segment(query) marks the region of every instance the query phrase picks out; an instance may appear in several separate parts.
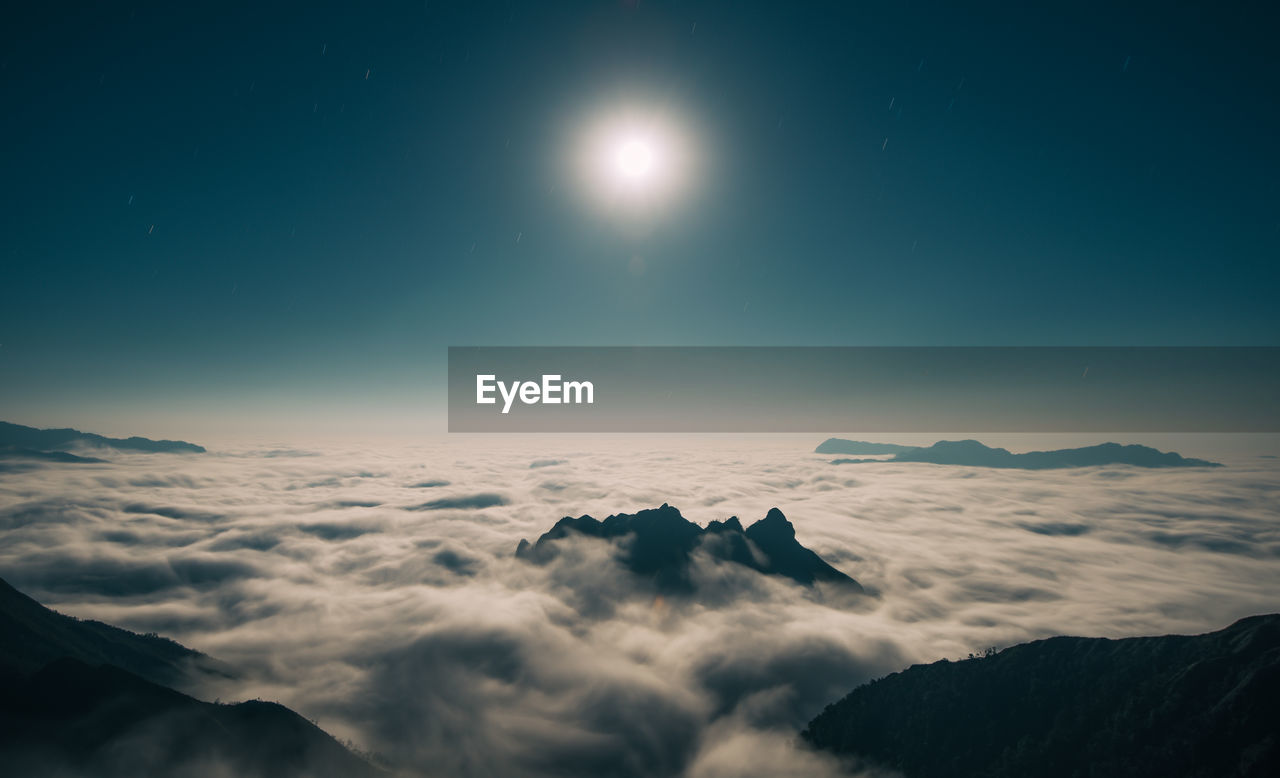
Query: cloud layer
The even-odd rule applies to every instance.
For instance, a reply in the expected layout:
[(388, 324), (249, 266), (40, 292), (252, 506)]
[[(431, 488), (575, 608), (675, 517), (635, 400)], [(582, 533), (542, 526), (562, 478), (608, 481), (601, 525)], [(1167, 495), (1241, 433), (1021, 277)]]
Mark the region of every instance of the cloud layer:
[[(887, 462), (866, 471), (840, 467), (795, 441), (639, 438), (626, 441), (455, 440), (417, 447), (222, 450), (201, 456), (121, 455), (108, 464), (51, 464), (0, 476), (0, 576), (53, 608), (143, 631), (158, 631), (244, 669), (244, 677), (197, 691), (207, 697), (278, 699), (336, 734), (382, 755), (407, 774), (442, 775), (820, 775), (836, 766), (794, 747), (795, 732), (810, 717), (858, 683), (914, 663), (1061, 633), (1110, 636), (1205, 631), (1249, 614), (1280, 609), (1280, 525), (1274, 507), (1280, 482), (1278, 460), (1241, 456), (1216, 470), (1146, 471), (1123, 467), (1028, 473)], [(536, 537), (563, 515), (626, 513), (665, 502), (699, 523), (735, 515), (752, 522), (777, 505), (795, 525), (799, 540), (875, 593), (855, 604), (704, 558), (694, 570), (702, 596), (689, 600), (660, 599), (612, 562), (607, 544), (586, 539), (547, 568), (524, 564), (512, 556), (519, 539)]]

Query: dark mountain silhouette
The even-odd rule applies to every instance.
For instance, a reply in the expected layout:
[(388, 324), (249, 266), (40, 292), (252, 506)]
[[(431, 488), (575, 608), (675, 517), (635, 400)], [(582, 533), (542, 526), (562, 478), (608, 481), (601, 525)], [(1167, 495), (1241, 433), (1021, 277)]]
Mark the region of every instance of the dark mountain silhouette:
[(1198, 459), (1185, 458), (1175, 452), (1163, 452), (1143, 445), (1123, 445), (1111, 442), (1087, 447), (1015, 454), (1006, 449), (989, 447), (975, 440), (940, 441), (929, 447), (923, 447), (900, 453), (887, 460), (838, 459), (831, 464), (850, 464), (880, 462), (914, 462), (951, 465), (1039, 470), (1048, 469), (1086, 467), (1118, 464), (1152, 468), (1183, 467), (1220, 467), (1220, 464)]
[(1246, 618), (1223, 630), (1203, 635), (1109, 639), (1060, 637), (1019, 645), (993, 654), (961, 661), (918, 665), (860, 687), (815, 718), (801, 736), (811, 745), (860, 762), (899, 770), (908, 778), (1020, 777), (1173, 778), (1280, 775), (1280, 614)]
[(635, 574), (654, 579), (660, 588), (669, 591), (692, 591), (689, 570), (691, 554), (699, 549), (717, 560), (736, 563), (765, 574), (783, 576), (807, 586), (821, 581), (861, 590), (861, 586), (853, 579), (831, 566), (796, 540), (794, 527), (777, 508), (771, 509), (765, 518), (744, 529), (737, 517), (709, 523), (705, 529), (684, 518), (676, 508), (663, 503), (660, 508), (610, 516), (602, 522), (590, 516), (564, 517), (532, 544), (522, 539), (516, 551), (517, 557), (544, 565), (558, 555), (557, 542), (574, 535), (619, 541), (619, 561)]
[(13, 448), (0, 448), (0, 459), (21, 459), (65, 463), (103, 463), (107, 461), (99, 458), (82, 456), (62, 451), (42, 451), (15, 447)]
[(161, 684), (189, 679), (192, 672), (226, 672), (220, 663), (170, 640), (152, 635), (141, 635), (94, 621), (82, 621), (51, 611), (0, 580), (0, 765), (5, 776), (169, 776), (192, 775), (282, 776), (362, 776), (382, 774), (301, 716), (278, 704), (255, 701), (229, 705), (204, 703)]
[(110, 665), (92, 666), (74, 659), (60, 659), (32, 674), (0, 688), (0, 761), (7, 776), (81, 775), (86, 776), (176, 776), (195, 775), (357, 777), (383, 774), (314, 725), (281, 705), (255, 700), (232, 705), (205, 703)]
[(168, 639), (153, 635), (141, 635), (96, 621), (80, 620), (48, 609), (0, 579), (0, 668), (12, 674), (28, 674), (59, 658), (70, 657), (91, 665), (111, 664), (162, 684), (180, 684), (194, 674), (207, 673), (226, 675), (231, 671), (213, 659)]
[(182, 441), (155, 440), (139, 437), (117, 439), (71, 429), (40, 429), (0, 421), (0, 448), (23, 449), (38, 451), (56, 451), (79, 447), (92, 447), (153, 453), (205, 453), (204, 447)]
[(829, 438), (815, 449), (815, 453), (826, 454), (869, 455), (898, 454), (915, 450), (917, 447), (894, 444), (858, 441), (836, 438)]

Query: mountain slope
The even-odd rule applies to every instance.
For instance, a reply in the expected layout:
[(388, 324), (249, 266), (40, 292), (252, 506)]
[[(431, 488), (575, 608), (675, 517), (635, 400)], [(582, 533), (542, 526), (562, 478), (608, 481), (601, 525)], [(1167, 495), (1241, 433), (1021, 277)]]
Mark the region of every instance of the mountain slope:
[(192, 775), (285, 776), (361, 776), (382, 774), (303, 718), (281, 705), (257, 701), (228, 705), (207, 704), (166, 686), (184, 681), (197, 672), (228, 673), (228, 669), (208, 657), (163, 637), (137, 634), (99, 622), (78, 620), (52, 611), (0, 580), (0, 763), (4, 776), (185, 776)]
[(911, 462), (996, 468), (1027, 469), (1033, 470), (1101, 466), (1118, 464), (1152, 468), (1187, 467), (1221, 467), (1218, 463), (1183, 457), (1175, 452), (1163, 452), (1143, 445), (1123, 445), (1111, 442), (1087, 447), (1015, 454), (1006, 449), (989, 447), (975, 440), (939, 441), (931, 446), (913, 449), (900, 453), (887, 460), (836, 459), (831, 464), (855, 464), (877, 462)]
[(152, 453), (202, 453), (206, 451), (203, 447), (183, 441), (155, 440), (139, 437), (123, 439), (112, 438), (68, 428), (58, 429), (40, 429), (0, 421), (0, 448), (14, 448), (48, 452), (83, 446)]
[(60, 659), (18, 682), (0, 687), (0, 760), (9, 776), (77, 775), (90, 776), (180, 776), (195, 775), (356, 777), (382, 774), (311, 723), (279, 704), (256, 701), (227, 705), (205, 703), (111, 666), (91, 666), (73, 659)]
[(82, 621), (46, 608), (0, 579), (0, 670), (13, 676), (30, 673), (59, 658), (70, 657), (91, 665), (111, 664), (161, 684), (179, 684), (190, 672), (227, 673), (226, 669), (210, 658), (168, 639), (152, 635), (141, 635), (96, 621)]
[(1244, 619), (1221, 631), (1197, 636), (1165, 636), (1117, 640), (1059, 637), (1016, 646), (986, 657), (916, 666), (860, 687), (809, 723), (801, 737), (813, 746), (864, 762), (899, 770), (908, 778), (1043, 776), (1047, 778), (1126, 776), (1268, 776), (1280, 774), (1280, 614)]
[(654, 579), (660, 588), (670, 591), (692, 591), (689, 570), (692, 554), (699, 549), (718, 561), (740, 564), (764, 574), (782, 576), (807, 586), (822, 581), (861, 591), (861, 587), (856, 581), (827, 563), (796, 540), (794, 527), (776, 507), (764, 518), (745, 529), (736, 517), (723, 521), (713, 521), (705, 529), (683, 517), (675, 507), (664, 504), (659, 508), (609, 516), (602, 522), (589, 516), (563, 518), (532, 545), (523, 539), (515, 552), (518, 557), (539, 564), (549, 563), (558, 555), (558, 542), (575, 535), (619, 541), (616, 559), (635, 574)]

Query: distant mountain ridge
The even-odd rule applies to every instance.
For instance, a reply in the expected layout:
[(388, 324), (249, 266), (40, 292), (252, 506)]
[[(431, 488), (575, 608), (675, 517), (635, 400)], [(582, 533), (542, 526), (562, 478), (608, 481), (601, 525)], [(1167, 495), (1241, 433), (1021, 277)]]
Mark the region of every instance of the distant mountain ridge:
[(975, 440), (940, 441), (928, 447), (913, 448), (884, 460), (854, 459), (834, 459), (831, 464), (860, 464), (878, 462), (910, 462), (995, 468), (1036, 470), (1085, 467), (1119, 464), (1150, 468), (1195, 467), (1222, 467), (1219, 463), (1184, 457), (1174, 452), (1163, 452), (1143, 445), (1123, 445), (1111, 442), (1086, 447), (1014, 454), (1006, 449), (989, 447)]
[(228, 672), (219, 662), (168, 639), (152, 635), (140, 635), (99, 622), (83, 621), (52, 611), (0, 580), (0, 761), (5, 776), (167, 776), (212, 775), (359, 778), (384, 774), (293, 711), (274, 703), (252, 701), (231, 705), (206, 703), (167, 687), (197, 672)]
[(823, 581), (861, 592), (862, 588), (854, 579), (833, 567), (796, 540), (794, 527), (776, 506), (763, 518), (745, 529), (736, 516), (724, 521), (712, 521), (704, 528), (684, 518), (676, 508), (664, 503), (660, 508), (609, 516), (602, 522), (588, 515), (563, 518), (532, 544), (523, 539), (517, 548), (516, 557), (538, 564), (550, 563), (558, 554), (557, 542), (574, 535), (624, 541), (619, 544), (618, 560), (635, 574), (653, 579), (662, 590), (687, 592), (692, 590), (689, 568), (693, 552), (700, 549), (719, 561), (735, 563), (764, 574), (786, 577), (807, 587)]
[(815, 453), (826, 454), (869, 455), (898, 454), (915, 450), (918, 447), (895, 444), (859, 441), (836, 438), (830, 438), (823, 442), (815, 449)]
[(13, 459), (65, 463), (104, 463), (108, 460), (95, 457), (82, 456), (59, 450), (49, 451), (42, 451), (25, 448), (9, 447), (0, 447), (0, 459)]
[(183, 441), (155, 440), (136, 436), (124, 439), (112, 438), (68, 428), (58, 429), (41, 429), (0, 421), (0, 448), (23, 449), (38, 452), (64, 451), (77, 446), (83, 446), (152, 453), (206, 453), (205, 447)]
[(1258, 777), (1280, 775), (1280, 614), (1245, 618), (1220, 631), (1201, 635), (1110, 639), (1059, 637), (1018, 645), (988, 656), (918, 665), (861, 686), (816, 717), (801, 734), (806, 743), (864, 765), (890, 768), (909, 778), (1016, 778), (1031, 775), (1047, 778), (1127, 778)]

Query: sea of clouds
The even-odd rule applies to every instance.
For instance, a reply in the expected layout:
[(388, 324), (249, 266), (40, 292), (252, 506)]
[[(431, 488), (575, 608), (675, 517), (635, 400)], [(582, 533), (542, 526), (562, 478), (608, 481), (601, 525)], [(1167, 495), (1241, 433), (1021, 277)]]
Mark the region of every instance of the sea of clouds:
[[(238, 668), (238, 677), (188, 689), (206, 699), (275, 698), (407, 774), (453, 776), (822, 776), (838, 766), (796, 747), (796, 734), (807, 720), (858, 684), (908, 666), (1057, 634), (1120, 636), (1211, 631), (1243, 616), (1280, 610), (1280, 460), (1251, 454), (1222, 458), (1224, 468), (1154, 470), (1120, 467), (1035, 472), (908, 464), (835, 465), (811, 451), (816, 440), (719, 438), (582, 439), (455, 438), (419, 445), (225, 446), (203, 455), (112, 455), (108, 464), (18, 466), (0, 474), (0, 576), (51, 608), (141, 631), (165, 634)], [(700, 524), (734, 515), (750, 524), (776, 505), (794, 523), (800, 541), (871, 590), (856, 599), (700, 558), (694, 599), (665, 600), (615, 565), (604, 542), (583, 540), (545, 568), (513, 558), (520, 538), (534, 539), (565, 515), (628, 513), (667, 502)]]

